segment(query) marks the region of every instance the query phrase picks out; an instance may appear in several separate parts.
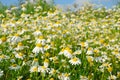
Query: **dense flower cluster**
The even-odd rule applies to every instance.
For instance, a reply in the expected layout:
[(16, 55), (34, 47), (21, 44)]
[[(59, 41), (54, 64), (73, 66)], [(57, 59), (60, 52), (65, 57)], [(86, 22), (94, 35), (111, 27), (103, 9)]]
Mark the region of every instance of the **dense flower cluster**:
[[(32, 14), (25, 14), (24, 11), (26, 10), (23, 5), (23, 12), (19, 19), (12, 13), (12, 9), (6, 11), (6, 17), (2, 18), (2, 22), (0, 28), (0, 79), (7, 80), (9, 79), (12, 80), (65, 80), (115, 80), (120, 79), (120, 14), (120, 9), (118, 8), (109, 9), (101, 8), (96, 9), (90, 8), (86, 8), (82, 7), (81, 10), (75, 13), (69, 12), (63, 12), (57, 9), (53, 12), (49, 11), (48, 12), (41, 12), (42, 7), (38, 6), (35, 7), (35, 13), (31, 15)], [(47, 16), (40, 15), (43, 13), (47, 13)], [(18, 8), (13, 8), (16, 9)]]

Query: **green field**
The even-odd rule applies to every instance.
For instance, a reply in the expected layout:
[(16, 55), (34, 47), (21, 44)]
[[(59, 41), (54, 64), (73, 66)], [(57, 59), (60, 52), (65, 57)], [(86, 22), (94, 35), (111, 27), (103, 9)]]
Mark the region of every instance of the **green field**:
[(40, 1), (41, 5), (37, 4), (36, 5), (30, 4), (21, 4), (21, 8), (13, 7), (0, 14), (0, 19), (1, 23), (0, 28), (0, 80), (120, 80), (120, 8), (116, 7), (111, 9), (101, 8), (83, 7), (79, 10), (75, 12), (69, 11), (63, 12), (59, 9), (54, 6), (52, 6), (45, 4), (43, 5)]

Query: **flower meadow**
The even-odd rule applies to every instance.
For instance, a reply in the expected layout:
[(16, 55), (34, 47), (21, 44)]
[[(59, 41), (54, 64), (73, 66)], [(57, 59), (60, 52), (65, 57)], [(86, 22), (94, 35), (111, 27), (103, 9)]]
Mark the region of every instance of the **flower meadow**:
[(22, 4), (22, 12), (18, 18), (16, 15), (15, 11), (17, 11), (17, 7), (13, 7), (10, 9), (5, 11), (6, 15), (0, 14), (1, 23), (0, 30), (0, 80), (120, 80), (120, 14), (120, 8), (115, 7), (111, 9), (99, 8), (96, 9), (87, 7), (83, 7), (76, 12), (63, 12), (59, 9), (52, 10), (46, 11), (42, 11), (43, 8), (40, 5), (34, 6), (34, 13), (31, 14), (25, 13), (26, 9), (25, 4)]

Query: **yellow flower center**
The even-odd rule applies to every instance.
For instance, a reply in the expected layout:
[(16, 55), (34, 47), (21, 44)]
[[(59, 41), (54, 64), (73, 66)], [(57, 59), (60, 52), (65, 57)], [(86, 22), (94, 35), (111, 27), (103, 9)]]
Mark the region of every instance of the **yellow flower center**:
[(41, 47), (43, 45), (39, 43), (35, 45), (37, 46), (35, 47)]
[(47, 49), (48, 47), (48, 45), (45, 45), (47, 46), (43, 47)]
[(23, 45), (20, 41), (20, 43), (18, 43), (18, 46), (22, 46)]
[(19, 36), (19, 34), (15, 34), (15, 36)]
[(56, 73), (56, 70), (53, 70), (53, 73)]
[(88, 48), (88, 51), (92, 50), (92, 48)]
[(1, 39), (4, 43), (6, 41), (6, 37), (2, 37)]
[(103, 63), (102, 65), (106, 67), (110, 66), (109, 65), (108, 63)]
[(34, 67), (33, 70), (35, 72), (39, 69), (36, 67)]
[(64, 49), (62, 49), (61, 52), (64, 52)]
[(19, 53), (19, 56), (23, 56), (23, 53)]
[(1, 55), (0, 58), (4, 59), (5, 57), (5, 55)]
[(112, 70), (112, 67), (109, 67), (107, 68), (108, 72), (112, 72), (113, 68)]
[(39, 39), (43, 39), (45, 37), (41, 36), (40, 35)]
[(48, 63), (49, 61), (50, 60), (46, 59), (43, 61)]
[(80, 43), (83, 48), (85, 45), (85, 44), (86, 43), (82, 42)]
[(87, 58), (88, 62), (92, 62), (93, 61), (92, 57), (88, 56)]
[(50, 56), (50, 53), (46, 53), (45, 56), (48, 57)]
[(18, 65), (16, 64), (11, 65), (14, 67), (15, 67)]
[(35, 58), (34, 61), (37, 62), (38, 60), (39, 59)]
[(75, 62), (79, 59), (76, 58), (71, 59)]
[(102, 39), (101, 38), (100, 43), (104, 43), (104, 40)]
[(68, 47), (64, 49), (66, 50), (72, 54), (72, 50)]
[(95, 53), (98, 53), (98, 50), (94, 50)]
[(41, 68), (45, 70), (47, 68), (45, 66), (41, 66), (43, 67)]
[(50, 78), (50, 80), (54, 80), (54, 78)]
[(66, 73), (65, 76), (66, 77), (68, 77), (70, 75)]

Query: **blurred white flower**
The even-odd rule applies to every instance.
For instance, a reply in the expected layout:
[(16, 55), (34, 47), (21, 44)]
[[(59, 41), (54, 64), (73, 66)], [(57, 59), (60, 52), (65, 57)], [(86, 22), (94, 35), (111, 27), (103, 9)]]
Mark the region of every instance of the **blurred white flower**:
[(20, 66), (16, 64), (14, 64), (10, 66), (9, 69), (12, 70), (16, 70), (20, 69)]
[(0, 68), (0, 77), (4, 75), (4, 73)]
[(41, 44), (37, 44), (36, 47), (31, 51), (36, 54), (37, 54), (41, 52), (42, 53), (44, 53), (44, 49)]
[(73, 59), (72, 57), (70, 61), (69, 59), (69, 63), (73, 65), (77, 65), (81, 64), (81, 60), (79, 58), (75, 57)]

